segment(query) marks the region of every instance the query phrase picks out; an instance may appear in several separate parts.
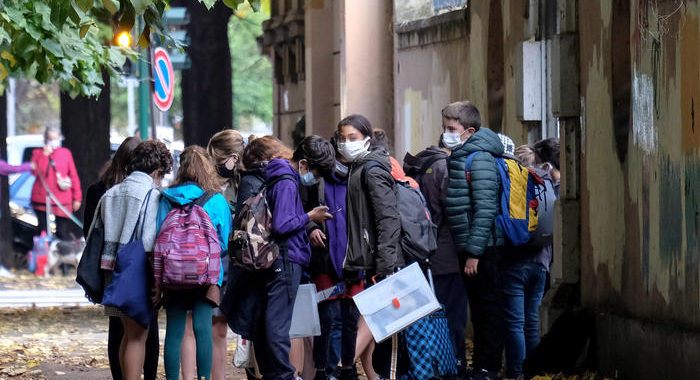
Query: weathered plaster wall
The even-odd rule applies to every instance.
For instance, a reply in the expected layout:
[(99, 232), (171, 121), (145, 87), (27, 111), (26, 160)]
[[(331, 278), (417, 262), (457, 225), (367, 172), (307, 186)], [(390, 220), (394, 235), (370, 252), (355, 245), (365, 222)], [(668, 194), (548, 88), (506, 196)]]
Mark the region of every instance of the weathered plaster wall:
[[(652, 319), (667, 318), (700, 327), (697, 254), (695, 218), (700, 210), (696, 201), (698, 155), (694, 104), (700, 93), (698, 52), (700, 35), (698, 27), (698, 6), (696, 2), (665, 2), (657, 7), (640, 0), (631, 2), (631, 43), (629, 47), (611, 46), (610, 22), (612, 13), (609, 1), (580, 2), (581, 99), (583, 108), (582, 180), (583, 186), (583, 298), (586, 303), (624, 309), (632, 314)], [(622, 49), (630, 49), (631, 116), (626, 155), (620, 159), (614, 135), (611, 81), (611, 62)]]
[[(395, 138), (396, 156), (400, 158), (408, 151), (416, 153), (430, 145), (437, 144), (441, 132), (441, 109), (453, 101), (470, 100), (480, 109), (483, 125), (489, 126), (489, 112), (501, 113), (501, 130), (513, 137), (516, 143), (525, 143), (526, 131), (515, 115), (515, 54), (517, 43), (526, 39), (525, 2), (516, 2), (504, 0), (499, 3), (503, 20), (500, 24), (490, 24), (490, 9), (497, 1), (479, 1), (469, 2), (469, 10), (460, 10), (425, 20), (420, 24), (416, 23), (407, 30), (397, 29), (399, 42), (395, 54), (395, 111), (396, 129)], [(490, 90), (487, 81), (489, 67), (498, 64), (489, 58), (489, 33), (494, 33), (493, 27), (501, 27), (502, 42), (494, 48), (502, 49), (503, 86)], [(490, 103), (500, 105), (489, 110)]]
[[(695, 104), (700, 98), (700, 31), (698, 20), (700, 10), (696, 1), (673, 1), (657, 2), (630, 0), (630, 46), (612, 46), (613, 1), (579, 1), (582, 126), (582, 250), (581, 286), (583, 303), (602, 312), (598, 330), (600, 367), (609, 372), (619, 369), (626, 378), (699, 378), (700, 371), (690, 358), (697, 354), (700, 326), (700, 279), (697, 242), (700, 208), (699, 155), (700, 137), (695, 131), (696, 115)], [(630, 104), (612, 105), (612, 61), (621, 58), (624, 53), (632, 57), (629, 69)], [(630, 107), (630, 125), (615, 125), (614, 120), (621, 107)], [(626, 318), (641, 326), (612, 334), (613, 328)], [(693, 348), (686, 350), (660, 350), (664, 340)], [(648, 345), (660, 348), (652, 352), (638, 351), (626, 342), (638, 342), (632, 346)], [(615, 131), (626, 131), (627, 141), (615, 141)]]

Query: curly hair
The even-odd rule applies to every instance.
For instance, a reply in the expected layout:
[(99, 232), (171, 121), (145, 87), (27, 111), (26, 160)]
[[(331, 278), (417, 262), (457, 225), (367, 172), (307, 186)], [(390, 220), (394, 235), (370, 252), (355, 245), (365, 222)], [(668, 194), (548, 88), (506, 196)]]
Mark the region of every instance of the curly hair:
[(161, 175), (169, 174), (172, 170), (173, 164), (173, 159), (172, 155), (164, 143), (156, 140), (147, 140), (140, 143), (131, 154), (128, 166), (127, 173), (131, 175), (135, 170), (149, 174), (157, 172)]
[(195, 182), (202, 190), (206, 191), (221, 192), (221, 182), (211, 158), (202, 146), (192, 145), (185, 148), (180, 156), (180, 165), (175, 179), (172, 186), (180, 185), (189, 182)]
[(243, 153), (242, 160), (242, 164), (246, 169), (250, 169), (262, 165), (262, 164), (275, 158), (278, 158), (290, 160), (293, 156), (293, 152), (280, 140), (273, 136), (262, 136), (264, 137), (257, 138), (249, 142)]
[(308, 163), (309, 170), (317, 170), (324, 176), (332, 173), (335, 163), (335, 151), (329, 141), (322, 137), (315, 135), (311, 135), (303, 139), (293, 154), (292, 160), (296, 162), (306, 159)]

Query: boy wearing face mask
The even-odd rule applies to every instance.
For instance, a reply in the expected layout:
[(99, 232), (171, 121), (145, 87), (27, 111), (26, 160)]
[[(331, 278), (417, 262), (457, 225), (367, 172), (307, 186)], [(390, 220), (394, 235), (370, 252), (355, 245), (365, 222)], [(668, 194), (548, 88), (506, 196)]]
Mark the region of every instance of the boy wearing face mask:
[[(446, 202), (446, 213), (460, 260), (460, 266), (465, 276), (464, 281), (468, 294), (474, 332), (474, 346), (473, 369), (470, 377), (476, 379), (496, 379), (502, 363), (503, 337), (503, 310), (501, 302), (501, 287), (499, 273), (500, 248), (504, 243), (503, 232), (495, 225), (495, 218), (498, 212), (500, 185), (495, 157), (503, 156), (504, 150), (500, 137), (488, 128), (481, 128), (480, 112), (470, 101), (451, 103), (442, 110), (443, 142), (451, 152), (447, 165), (449, 170), (449, 183)], [(470, 173), (466, 173), (466, 158), (475, 152)]]
[[(51, 212), (56, 218), (56, 238), (63, 240), (71, 239), (71, 234), (78, 236), (77, 228), (69, 218), (69, 214), (77, 211), (81, 208), (82, 194), (80, 182), (71, 151), (61, 146), (62, 138), (59, 130), (50, 126), (44, 132), (45, 146), (34, 150), (32, 155), (33, 175), (43, 178), (55, 199), (50, 201)], [(38, 177), (33, 185), (31, 202), (38, 219), (40, 231), (47, 231), (46, 213), (47, 191)], [(56, 202), (60, 203), (62, 209)]]

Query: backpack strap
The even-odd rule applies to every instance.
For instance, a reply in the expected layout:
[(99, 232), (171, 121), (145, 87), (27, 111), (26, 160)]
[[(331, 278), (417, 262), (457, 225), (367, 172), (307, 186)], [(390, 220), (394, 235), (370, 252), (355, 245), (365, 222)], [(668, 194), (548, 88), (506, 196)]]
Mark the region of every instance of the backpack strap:
[(421, 175), (426, 174), (429, 169), (438, 161), (440, 160), (444, 160), (448, 157), (446, 155), (438, 154), (440, 155), (436, 154), (427, 159), (421, 167), (419, 173)]
[(275, 185), (283, 180), (290, 180), (296, 183), (295, 179), (292, 175), (288, 174), (287, 174), (280, 176), (272, 180), (268, 183), (264, 183), (263, 187), (265, 188), (263, 189), (271, 190)]
[(217, 194), (217, 192), (211, 191), (206, 191), (204, 194), (195, 200), (194, 200), (193, 204), (199, 206), (203, 208), (206, 203)]
[(362, 185), (367, 188), (367, 172), (371, 169), (376, 167), (380, 167), (381, 168), (390, 174), (391, 174), (391, 171), (389, 170), (377, 160), (367, 160), (362, 169), (361, 177)]
[(480, 151), (476, 151), (471, 153), (467, 156), (465, 163), (465, 167), (466, 177), (468, 183), (471, 183), (471, 168), (473, 160), (476, 155), (476, 154), (480, 153)]

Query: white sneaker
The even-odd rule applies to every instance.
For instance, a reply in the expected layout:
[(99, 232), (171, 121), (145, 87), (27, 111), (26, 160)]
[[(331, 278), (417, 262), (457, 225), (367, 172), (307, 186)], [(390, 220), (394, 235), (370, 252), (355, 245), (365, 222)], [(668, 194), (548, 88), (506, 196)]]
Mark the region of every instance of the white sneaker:
[(15, 276), (15, 275), (3, 266), (0, 265), (0, 278), (14, 278)]

